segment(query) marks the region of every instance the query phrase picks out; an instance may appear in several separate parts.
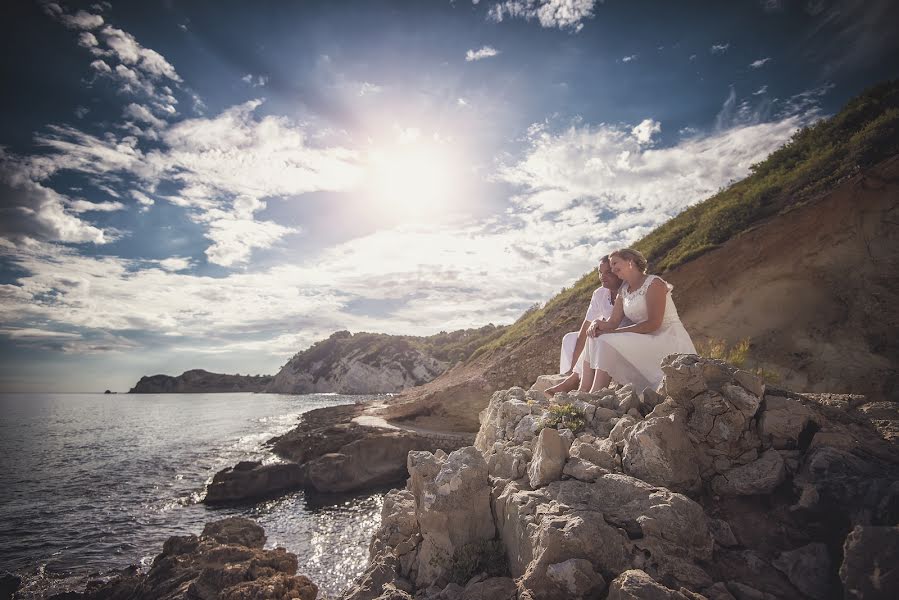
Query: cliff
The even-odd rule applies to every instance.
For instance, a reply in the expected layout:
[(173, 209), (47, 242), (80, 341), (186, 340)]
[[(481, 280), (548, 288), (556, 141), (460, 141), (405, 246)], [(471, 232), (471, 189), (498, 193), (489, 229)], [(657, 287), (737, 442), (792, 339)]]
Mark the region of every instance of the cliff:
[(899, 553), (899, 446), (899, 412), (895, 403), (871, 402), (858, 395), (804, 395), (766, 386), (760, 378), (722, 362), (689, 355), (671, 355), (661, 363), (665, 378), (659, 394), (636, 395), (629, 385), (599, 392), (563, 394), (548, 402), (537, 386), (529, 392), (517, 387), (495, 393), (482, 413), (475, 445), (452, 452), (409, 452), (407, 485), (385, 496), (380, 527), (371, 540), (369, 568), (344, 595), (342, 600), (510, 598), (521, 600), (585, 599), (589, 598), (681, 600), (895, 598), (899, 593), (895, 556)]
[(462, 330), (425, 337), (406, 336), (340, 331), (297, 354), (284, 365), (266, 388), (266, 392), (298, 394), (321, 392), (349, 394), (394, 393), (429, 382), (457, 362), (465, 360), (483, 343), (500, 335), (505, 328), (488, 325), (477, 329)]
[(272, 380), (272, 376), (244, 376), (212, 373), (201, 369), (187, 371), (178, 376), (170, 376), (161, 374), (142, 377), (132, 389), (128, 393), (205, 393), (228, 392), (262, 392)]

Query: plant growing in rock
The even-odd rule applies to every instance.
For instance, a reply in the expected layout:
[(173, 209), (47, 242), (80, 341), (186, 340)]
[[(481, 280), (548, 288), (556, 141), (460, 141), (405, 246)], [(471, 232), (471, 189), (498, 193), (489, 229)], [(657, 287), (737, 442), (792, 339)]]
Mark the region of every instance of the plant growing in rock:
[(575, 433), (586, 427), (586, 418), (584, 412), (571, 404), (553, 404), (547, 409), (547, 414), (543, 419), (541, 428), (546, 427), (568, 429)]

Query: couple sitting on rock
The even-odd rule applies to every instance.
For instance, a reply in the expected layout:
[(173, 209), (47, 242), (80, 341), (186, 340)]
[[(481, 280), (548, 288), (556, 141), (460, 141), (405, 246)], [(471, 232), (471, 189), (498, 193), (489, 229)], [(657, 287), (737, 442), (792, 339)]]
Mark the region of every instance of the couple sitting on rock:
[(631, 383), (639, 394), (647, 387), (655, 390), (662, 381), (661, 361), (665, 356), (676, 353), (695, 354), (696, 350), (689, 335), (681, 322), (671, 296), (672, 286), (656, 275), (647, 274), (647, 261), (641, 253), (632, 249), (620, 249), (600, 259), (599, 269), (602, 286), (595, 291), (580, 331), (567, 334), (563, 339), (559, 372), (569, 376), (563, 381), (545, 391), (551, 399), (555, 393), (575, 390), (595, 392), (608, 386), (613, 379), (621, 385)]

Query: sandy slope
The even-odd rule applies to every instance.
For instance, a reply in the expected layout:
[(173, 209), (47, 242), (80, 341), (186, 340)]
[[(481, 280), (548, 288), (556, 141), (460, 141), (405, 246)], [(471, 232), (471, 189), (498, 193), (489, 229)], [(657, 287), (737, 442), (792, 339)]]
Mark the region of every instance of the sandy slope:
[[(734, 342), (744, 338), (751, 339), (751, 356), (762, 366), (779, 374), (780, 384), (798, 390), (864, 393), (876, 398), (899, 399), (899, 340), (899, 156), (852, 178), (832, 192), (778, 216), (738, 236), (714, 250), (663, 275), (675, 286), (675, 302), (688, 329), (695, 338), (711, 337)], [(492, 392), (515, 385), (528, 386), (541, 374), (555, 371), (558, 364), (558, 345), (564, 332), (578, 328), (585, 306), (560, 306), (537, 331), (523, 341), (461, 365), (425, 385), (402, 393), (378, 413), (386, 418), (411, 421), (420, 426), (436, 429), (477, 431), (477, 413), (486, 405)]]

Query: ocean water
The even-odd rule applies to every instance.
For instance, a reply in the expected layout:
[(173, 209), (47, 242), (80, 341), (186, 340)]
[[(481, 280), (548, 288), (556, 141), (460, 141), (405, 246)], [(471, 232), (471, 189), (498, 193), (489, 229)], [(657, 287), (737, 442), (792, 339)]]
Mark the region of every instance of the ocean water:
[(316, 408), (353, 402), (360, 397), (318, 394), (297, 396), (237, 393), (227, 394), (104, 395), (100, 394), (0, 394), (0, 569), (25, 576), (27, 598), (71, 588), (86, 575), (139, 563), (146, 568), (170, 535), (199, 534), (207, 521), (233, 516), (252, 517), (266, 529), (268, 547), (282, 546), (299, 556), (299, 571), (317, 583), (325, 597), (336, 597), (365, 566), (369, 539), (379, 522), (383, 491), (359, 495), (313, 495), (300, 491), (269, 500), (216, 509), (199, 503), (206, 484), (218, 470), (247, 459), (272, 460), (263, 442), (294, 427), (301, 413)]

